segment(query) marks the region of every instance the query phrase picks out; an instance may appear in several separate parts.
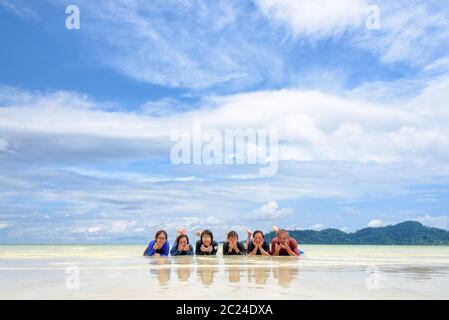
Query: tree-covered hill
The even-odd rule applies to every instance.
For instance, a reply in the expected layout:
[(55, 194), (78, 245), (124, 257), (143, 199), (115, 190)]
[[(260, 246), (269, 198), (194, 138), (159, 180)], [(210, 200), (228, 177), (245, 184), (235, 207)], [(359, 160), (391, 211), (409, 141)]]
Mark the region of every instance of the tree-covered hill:
[[(391, 225), (383, 227), (369, 228), (365, 228), (352, 233), (346, 233), (337, 229), (327, 229), (319, 231), (309, 230), (295, 230), (289, 231), (290, 236), (294, 238), (301, 244), (343, 244), (378, 245), (449, 245), (449, 232), (445, 230), (431, 227), (425, 226), (418, 222), (414, 221), (407, 221), (395, 225)], [(266, 234), (266, 241), (271, 241), (274, 236), (274, 231)]]

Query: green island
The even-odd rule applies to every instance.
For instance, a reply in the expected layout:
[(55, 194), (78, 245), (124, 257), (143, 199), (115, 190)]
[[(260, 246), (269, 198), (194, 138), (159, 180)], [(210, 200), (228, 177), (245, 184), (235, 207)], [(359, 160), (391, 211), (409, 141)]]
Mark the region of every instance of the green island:
[[(432, 227), (425, 226), (419, 222), (413, 221), (406, 221), (395, 225), (390, 225), (383, 227), (372, 227), (364, 228), (352, 233), (347, 233), (338, 229), (330, 228), (319, 231), (311, 230), (289, 230), (289, 235), (297, 240), (299, 244), (336, 244), (340, 245), (344, 244), (351, 245), (449, 245), (449, 231)], [(265, 238), (269, 243), (275, 236), (274, 231), (266, 234)]]

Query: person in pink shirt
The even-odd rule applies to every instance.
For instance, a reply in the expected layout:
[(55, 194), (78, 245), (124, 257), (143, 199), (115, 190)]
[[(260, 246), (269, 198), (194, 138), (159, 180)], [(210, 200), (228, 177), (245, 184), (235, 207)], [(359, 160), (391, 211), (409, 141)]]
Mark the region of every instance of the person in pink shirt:
[(272, 240), (271, 245), (271, 255), (276, 256), (299, 256), (299, 253), (297, 241), (293, 238), (291, 238), (286, 230), (279, 230), (275, 225), (273, 228), (276, 233), (276, 237)]

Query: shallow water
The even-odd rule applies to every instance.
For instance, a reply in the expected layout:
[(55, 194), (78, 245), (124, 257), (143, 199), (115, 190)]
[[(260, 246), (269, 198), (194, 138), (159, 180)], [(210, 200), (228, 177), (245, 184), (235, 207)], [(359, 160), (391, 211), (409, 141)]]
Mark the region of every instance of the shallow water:
[(306, 254), (300, 257), (224, 257), (220, 254), (216, 257), (175, 257), (161, 258), (141, 256), (145, 246), (131, 245), (22, 245), (18, 246), (0, 245), (0, 299), (222, 299), (449, 299), (449, 246), (341, 246), (301, 245)]

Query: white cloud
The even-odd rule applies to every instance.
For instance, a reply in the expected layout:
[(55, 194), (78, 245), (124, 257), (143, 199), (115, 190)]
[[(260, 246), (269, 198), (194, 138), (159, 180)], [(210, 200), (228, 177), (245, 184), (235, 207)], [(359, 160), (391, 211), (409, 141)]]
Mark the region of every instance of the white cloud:
[(38, 16), (35, 11), (34, 11), (28, 7), (21, 1), (19, 2), (21, 3), (17, 3), (17, 0), (13, 2), (14, 1), (6, 0), (0, 0), (0, 6), (1, 6), (11, 12), (20, 17), (27, 17), (38, 18)]
[(428, 226), (449, 230), (449, 216), (438, 216), (425, 215), (414, 218), (413, 219), (427, 226)]
[[(246, 9), (246, 4), (240, 1), (214, 1), (210, 2), (196, 1), (138, 1), (115, 0), (106, 2), (83, 1), (78, 5), (83, 8), (84, 25), (80, 32), (87, 32), (101, 45), (96, 48), (102, 62), (131, 77), (140, 81), (175, 87), (186, 87), (198, 89), (219, 85), (236, 88), (257, 83), (264, 79), (275, 79), (281, 76), (282, 62), (275, 51), (262, 42), (268, 38), (259, 38), (259, 32), (253, 24), (255, 17)], [(265, 61), (271, 61), (268, 66)]]
[[(287, 27), (288, 32), (301, 44), (332, 38), (345, 46), (349, 45), (356, 49), (366, 50), (379, 57), (382, 63), (404, 62), (430, 71), (447, 61), (449, 36), (449, 10), (446, 6), (427, 1), (417, 0), (412, 3), (408, 1), (331, 0), (254, 0), (256, 9), (245, 1), (171, 1), (117, 0), (97, 2), (83, 0), (77, 4), (82, 7), (84, 24), (79, 32), (84, 32), (96, 42), (89, 48), (88, 55), (97, 57), (97, 61), (139, 81), (154, 83), (166, 86), (202, 89), (212, 87), (233, 91), (238, 91), (256, 84), (268, 83), (277, 85), (285, 83), (298, 76), (288, 64), (291, 47), (282, 34), (268, 22)], [(369, 5), (377, 5), (380, 10), (381, 30), (367, 30), (364, 23), (369, 18)], [(340, 67), (336, 70), (319, 70), (321, 86), (324, 72), (341, 72)], [(162, 110), (150, 105), (147, 111), (158, 112)], [(27, 7), (22, 3), (13, 7), (17, 9)], [(5, 5), (11, 6), (12, 1), (4, 1)]]
[(110, 231), (113, 232), (126, 232), (130, 230), (130, 228), (131, 228), (137, 225), (137, 221), (135, 220), (133, 221), (113, 221), (110, 227)]
[[(169, 99), (144, 104), (140, 110), (128, 112), (126, 108), (97, 102), (85, 95), (73, 92), (26, 92), (11, 88), (0, 88), (0, 209), (3, 219), (12, 219), (17, 238), (28, 231), (44, 234), (34, 219), (46, 219), (55, 225), (51, 230), (64, 236), (68, 229), (94, 237), (110, 234), (144, 233), (161, 226), (151, 224), (155, 217), (164, 217), (159, 222), (174, 232), (178, 227), (201, 228), (212, 226), (221, 232), (268, 199), (283, 201), (305, 198), (350, 199), (370, 195), (386, 194), (390, 196), (405, 194), (421, 183), (446, 183), (449, 175), (448, 122), (449, 80), (447, 76), (448, 10), (445, 6), (436, 7), (419, 0), (413, 4), (380, 2), (382, 30), (368, 31), (364, 29), (366, 1), (348, 0), (286, 1), (256, 0), (260, 13), (246, 12), (248, 6), (240, 1), (228, 2), (171, 1), (165, 2), (116, 0), (105, 2), (81, 1), (84, 23), (81, 31), (91, 36), (106, 35), (90, 53), (97, 54), (100, 61), (138, 80), (170, 86), (201, 88), (219, 85), (241, 89), (268, 79), (270, 84), (284, 78), (283, 45), (278, 33), (267, 28), (266, 18), (277, 24), (284, 24), (297, 41), (340, 40), (375, 53), (386, 63), (403, 61), (424, 67), (424, 76), (444, 74), (428, 83), (420, 93), (420, 86), (426, 79), (367, 83), (349, 92), (342, 92), (339, 83), (333, 93), (300, 89), (264, 90), (240, 94), (205, 98), (197, 110), (187, 111), (189, 107)], [(269, 179), (260, 178), (249, 168), (209, 168), (149, 167), (133, 173), (133, 164), (157, 159), (158, 165), (167, 160), (170, 147), (169, 134), (175, 128), (191, 129), (192, 121), (200, 119), (208, 128), (274, 128), (280, 133), (282, 163), (278, 175)], [(292, 208), (279, 208), (277, 202), (271, 200), (255, 212), (266, 218), (292, 216)], [(421, 216), (420, 220), (447, 227), (446, 217)], [(324, 72), (327, 82), (335, 82), (333, 70)], [(161, 9), (171, 17), (170, 22), (160, 16)], [(12, 9), (20, 9), (9, 1), (2, 1)], [(58, 203), (57, 207), (45, 208), (47, 203)], [(374, 91), (385, 99), (374, 99)], [(342, 213), (356, 213), (350, 207)], [(320, 70), (318, 80), (324, 81)], [(23, 196), (28, 201), (16, 201)]]
[(0, 229), (4, 229), (8, 227), (10, 225), (6, 224), (8, 223), (0, 222)]
[(444, 56), (442, 57), (437, 59), (431, 63), (427, 65), (424, 69), (425, 72), (431, 73), (435, 73), (439, 74), (443, 73), (449, 73), (449, 56)]
[(265, 204), (261, 207), (255, 210), (254, 211), (251, 216), (253, 220), (276, 220), (285, 218), (290, 216), (293, 214), (293, 210), (290, 208), (279, 208), (279, 207), (276, 201), (269, 201), (269, 202)]
[[(9, 214), (2, 219), (15, 219), (18, 215), (35, 219), (32, 213), (39, 213), (41, 204), (57, 202), (65, 205), (46, 212), (53, 221), (64, 221), (91, 237), (111, 236), (112, 221), (129, 221), (130, 214), (139, 223), (128, 228), (129, 234), (153, 232), (148, 223), (161, 214), (168, 220), (163, 223), (175, 230), (185, 224), (195, 228), (212, 226), (224, 234), (232, 222), (274, 196), (278, 202), (303, 198), (352, 199), (369, 194), (406, 195), (412, 186), (435, 181), (445, 183), (449, 177), (448, 152), (444, 142), (448, 134), (445, 125), (449, 116), (445, 103), (449, 82), (443, 78), (438, 82), (431, 82), (418, 96), (391, 103), (371, 103), (365, 98), (296, 89), (265, 91), (205, 99), (203, 107), (197, 110), (158, 117), (109, 109), (83, 95), (66, 92), (48, 94), (0, 90), (0, 136), (7, 138), (15, 153), (0, 153), (1, 167), (0, 210)], [(282, 159), (278, 174), (270, 179), (259, 178), (251, 168), (233, 166), (216, 168), (180, 167), (167, 165), (164, 172), (152, 169), (137, 172), (123, 165), (149, 156), (168, 160), (170, 145), (169, 136), (173, 128), (190, 129), (195, 119), (201, 119), (207, 128), (277, 128), (280, 134)], [(266, 210), (282, 216), (292, 214), (288, 209), (279, 207), (267, 205)], [(14, 237), (19, 237), (21, 230), (38, 233), (26, 225), (17, 224)], [(52, 230), (64, 236), (68, 230), (56, 225)], [(26, 197), (27, 202), (17, 207), (17, 197)], [(198, 220), (185, 221), (180, 218), (194, 215)], [(126, 229), (122, 224), (115, 224), (117, 230)], [(86, 218), (92, 223), (85, 227)]]
[(301, 230), (302, 228), (297, 224), (289, 224), (285, 226), (284, 225), (283, 229), (288, 230)]
[(365, 21), (367, 8), (366, 1), (360, 0), (314, 0), (316, 1), (300, 0), (293, 1), (285, 0), (254, 0), (260, 11), (274, 22), (288, 25), (293, 35), (297, 37), (303, 36), (315, 38), (338, 36), (348, 30), (361, 27)]
[(382, 220), (376, 219), (374, 219), (370, 221), (369, 222), (367, 226), (372, 228), (381, 227), (385, 225), (385, 224)]
[(204, 128), (264, 128), (277, 129), (281, 140), (280, 151), (281, 160), (317, 161), (356, 161), (364, 163), (372, 161), (380, 163), (437, 161), (443, 163), (449, 161), (449, 151), (445, 143), (449, 138), (449, 129), (444, 124), (449, 118), (449, 114), (444, 106), (444, 98), (449, 89), (449, 79), (442, 78), (437, 82), (431, 82), (419, 96), (393, 104), (370, 103), (360, 98), (319, 92), (292, 89), (288, 90), (262, 91), (223, 97), (214, 97), (204, 101), (204, 106), (198, 110), (173, 114), (163, 117), (151, 117), (142, 114), (105, 110), (84, 96), (66, 92), (59, 92), (47, 95), (37, 95), (33, 100), (28, 93), (16, 93), (28, 97), (24, 99), (9, 97), (10, 102), (0, 109), (0, 134), (7, 135), (9, 143), (13, 143), (17, 152), (34, 157), (38, 154), (50, 158), (65, 157), (73, 159), (79, 156), (89, 157), (96, 155), (110, 159), (115, 157), (160, 155), (166, 157), (172, 144), (169, 139), (171, 131), (178, 128), (192, 130), (192, 123), (200, 118)]
[(310, 229), (313, 230), (318, 231), (323, 230), (326, 226), (322, 224), (315, 224), (311, 226)]
[(388, 63), (397, 62), (406, 62), (416, 66), (418, 65), (425, 66), (433, 61), (442, 54), (447, 53), (447, 46), (441, 45), (449, 42), (449, 9), (445, 6), (440, 6), (428, 1), (417, 1), (412, 4), (398, 1), (393, 2), (389, 1), (382, 1), (379, 5), (381, 12), (381, 28), (379, 32), (362, 34), (354, 40), (359, 46), (366, 48), (379, 55), (383, 61)]
[(160, 219), (158, 226), (158, 228), (162, 228), (167, 231), (169, 238), (174, 238), (179, 228), (184, 228), (189, 236), (192, 243), (194, 238), (193, 233), (207, 229), (212, 230), (215, 240), (224, 239), (226, 233), (233, 229), (240, 231), (244, 231), (243, 227), (234, 225), (236, 218), (229, 218), (229, 215), (220, 214), (219, 210), (215, 209), (210, 211), (214, 213), (205, 212), (200, 216), (192, 216), (194, 215), (179, 217), (180, 216), (171, 217), (168, 215)]
[(96, 233), (100, 231), (101, 230), (103, 229), (100, 227), (88, 227), (87, 230), (87, 232), (92, 233)]
[[(318, 0), (314, 1), (300, 0), (293, 1), (285, 0), (255, 0), (259, 10), (273, 22), (287, 26), (290, 33), (300, 41), (308, 40), (313, 41), (325, 38), (337, 38), (344, 35), (347, 42), (358, 48), (366, 49), (379, 56), (382, 61), (387, 63), (402, 62), (424, 66), (433, 62), (435, 58), (446, 52), (449, 39), (449, 9), (445, 6), (436, 5), (432, 2), (418, 0), (412, 3), (405, 1), (379, 1), (373, 2), (362, 0)], [(370, 30), (365, 27), (366, 22), (370, 15), (369, 5), (376, 5), (380, 14), (380, 30)]]
[(180, 103), (173, 99), (165, 98), (165, 99), (154, 101), (149, 101), (139, 107), (142, 114), (150, 116), (168, 116), (176, 112), (182, 111), (182, 105), (180, 107)]
[(113, 221), (103, 222), (102, 225), (82, 226), (72, 227), (71, 232), (73, 233), (102, 234), (126, 233), (135, 232), (142, 232), (146, 230), (146, 228), (141, 226), (137, 220), (128, 221), (126, 220), (111, 220)]
[(94, 234), (100, 232), (103, 228), (99, 226), (83, 226), (79, 227), (73, 227), (71, 231), (71, 232), (76, 233), (89, 233)]

